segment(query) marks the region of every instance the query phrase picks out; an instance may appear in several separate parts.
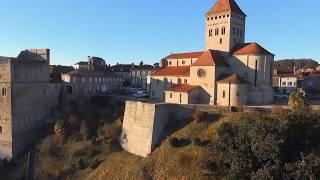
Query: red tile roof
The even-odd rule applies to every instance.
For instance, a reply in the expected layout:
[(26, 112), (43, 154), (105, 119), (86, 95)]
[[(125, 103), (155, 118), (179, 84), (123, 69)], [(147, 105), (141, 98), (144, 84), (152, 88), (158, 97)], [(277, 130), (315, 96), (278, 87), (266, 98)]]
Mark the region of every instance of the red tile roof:
[(225, 75), (219, 76), (221, 77), (217, 79), (221, 79), (216, 82), (218, 83), (224, 83), (239, 84), (248, 84), (249, 82), (247, 81), (235, 74), (230, 74), (232, 75)]
[(208, 50), (200, 56), (196, 62), (191, 65), (194, 66), (228, 66), (228, 65), (225, 61), (225, 59), (221, 53), (220, 51), (212, 50)]
[(171, 54), (168, 56), (164, 58), (166, 59), (180, 59), (195, 58), (199, 58), (204, 52), (202, 51), (200, 52), (191, 52), (185, 53)]
[(180, 92), (189, 92), (194, 90), (198, 88), (199, 87), (201, 86), (195, 86), (187, 84), (180, 84), (182, 85), (178, 85), (167, 89), (165, 91)]
[(166, 66), (168, 67), (164, 67), (159, 69), (155, 72), (150, 75), (153, 76), (190, 76), (190, 66)]
[(234, 0), (218, 0), (215, 4), (210, 10), (207, 14), (207, 15), (212, 14), (228, 11), (234, 12), (245, 16), (247, 15), (245, 14)]
[(255, 43), (246, 43), (237, 45), (232, 51), (234, 55), (273, 55), (273, 56), (275, 55), (268, 51), (258, 44), (254, 42)]

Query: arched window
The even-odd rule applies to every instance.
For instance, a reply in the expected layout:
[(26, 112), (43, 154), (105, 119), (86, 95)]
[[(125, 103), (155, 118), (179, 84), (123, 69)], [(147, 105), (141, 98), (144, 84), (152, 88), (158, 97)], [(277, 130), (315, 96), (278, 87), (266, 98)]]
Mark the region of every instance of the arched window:
[(168, 80), (165, 76), (164, 81), (164, 86), (166, 89), (168, 82)]
[(221, 34), (224, 35), (226, 31), (225, 27), (222, 27)]
[(178, 85), (181, 85), (182, 83), (182, 81), (179, 77), (178, 81)]

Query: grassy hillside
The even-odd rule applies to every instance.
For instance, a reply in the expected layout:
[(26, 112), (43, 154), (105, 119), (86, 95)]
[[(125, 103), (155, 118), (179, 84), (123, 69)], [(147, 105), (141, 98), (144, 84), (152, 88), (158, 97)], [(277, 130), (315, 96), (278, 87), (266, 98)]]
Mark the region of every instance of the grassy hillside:
[(39, 151), (38, 155), (37, 178), (40, 179), (166, 179), (171, 178), (182, 179), (180, 178), (192, 179), (196, 177), (200, 179), (207, 179), (203, 171), (203, 165), (208, 156), (208, 140), (216, 137), (216, 128), (224, 121), (229, 121), (228, 115), (216, 115), (209, 117), (208, 121), (193, 121), (183, 128), (173, 134), (164, 141), (149, 157), (145, 158), (139, 157), (128, 153), (122, 150), (118, 142), (118, 138), (121, 132), (122, 122), (122, 116), (113, 121), (103, 123), (96, 131), (96, 135), (88, 140), (84, 138), (80, 128), (80, 132), (74, 132), (70, 135), (62, 138), (59, 134), (53, 134), (44, 139), (38, 147)]
[[(92, 172), (88, 174), (88, 179), (119, 179), (117, 178), (126, 179), (204, 179), (208, 179), (208, 177), (204, 176), (205, 172), (202, 167), (208, 156), (208, 144), (205, 143), (201, 144), (198, 139), (199, 137), (201, 143), (216, 136), (216, 130), (222, 122), (230, 121), (227, 114), (222, 116), (216, 116), (210, 119), (212, 121), (206, 121), (199, 123), (197, 121), (193, 121), (189, 124), (172, 135), (168, 138), (147, 158), (142, 158), (135, 156), (123, 151), (112, 153), (107, 158), (99, 167)], [(172, 144), (174, 138), (182, 139), (187, 142), (182, 145), (176, 146)]]

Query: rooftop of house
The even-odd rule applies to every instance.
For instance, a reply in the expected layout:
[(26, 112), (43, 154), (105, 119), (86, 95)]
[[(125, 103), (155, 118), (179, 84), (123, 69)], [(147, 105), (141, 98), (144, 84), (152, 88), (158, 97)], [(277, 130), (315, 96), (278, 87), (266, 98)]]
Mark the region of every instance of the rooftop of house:
[(202, 54), (195, 63), (194, 63), (190, 66), (226, 66), (227, 68), (228, 64), (225, 62), (225, 58), (222, 54), (222, 52), (215, 50), (208, 50)]
[(165, 91), (174, 92), (190, 92), (200, 87), (201, 86), (197, 86), (186, 84), (182, 84), (180, 85), (174, 86), (165, 90)]
[(232, 51), (231, 53), (234, 55), (273, 55), (274, 57), (274, 54), (273, 54), (261, 46), (257, 43), (255, 42), (251, 42), (253, 43), (246, 43), (240, 44), (236, 46), (235, 47)]
[(246, 16), (246, 14), (245, 14), (234, 0), (218, 0), (214, 5), (209, 11), (207, 14), (207, 15), (219, 13), (229, 11), (240, 14)]
[(205, 52), (201, 51), (197, 51), (199, 52), (193, 52), (181, 53), (177, 53), (171, 54), (168, 56), (163, 59), (183, 59), (194, 58), (198, 58)]
[(190, 66), (168, 66), (161, 68), (156, 71), (155, 72), (150, 75), (152, 76), (183, 76), (185, 77), (190, 76)]
[(74, 76), (89, 77), (107, 77), (105, 76), (112, 77), (117, 77), (117, 76), (111, 73), (109, 73), (105, 71), (97, 71), (85, 70), (78, 69), (71, 71), (67, 73), (64, 73), (70, 75), (70, 76)]
[(75, 64), (76, 65), (88, 65), (88, 62), (84, 61), (81, 61)]

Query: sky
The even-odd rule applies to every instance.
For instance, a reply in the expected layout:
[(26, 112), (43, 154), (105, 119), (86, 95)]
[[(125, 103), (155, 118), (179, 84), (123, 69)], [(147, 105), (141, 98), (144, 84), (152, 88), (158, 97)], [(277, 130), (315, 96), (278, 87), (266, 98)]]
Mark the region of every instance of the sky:
[[(152, 64), (171, 53), (205, 50), (205, 14), (214, 4), (216, 0), (0, 0), (1, 4), (0, 9), (0, 55), (16, 57), (21, 50), (32, 48), (51, 48), (51, 64), (71, 65), (82, 60), (86, 60), (88, 56), (96, 56), (104, 58), (108, 64), (123, 63), (137, 63), (141, 61)], [(311, 58), (320, 60), (320, 51), (319, 47), (320, 35), (320, 12), (318, 14), (319, 0), (270, 0), (266, 1), (258, 0), (237, 0), (238, 4), (247, 15), (246, 24), (246, 42), (257, 42), (276, 55), (276, 59), (293, 58)]]

